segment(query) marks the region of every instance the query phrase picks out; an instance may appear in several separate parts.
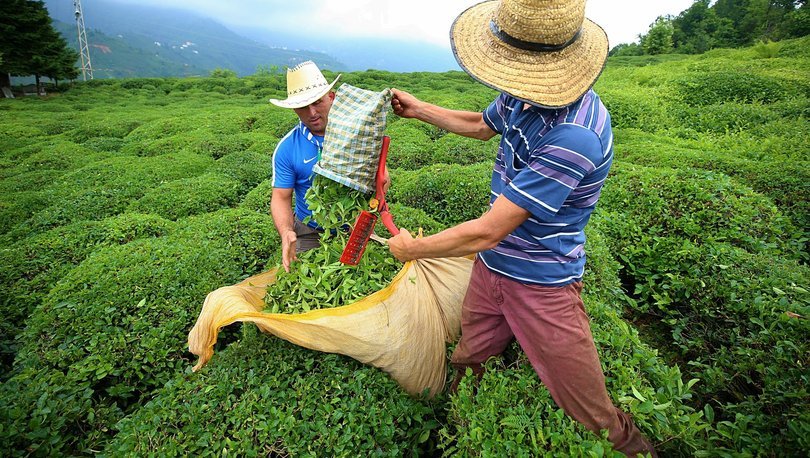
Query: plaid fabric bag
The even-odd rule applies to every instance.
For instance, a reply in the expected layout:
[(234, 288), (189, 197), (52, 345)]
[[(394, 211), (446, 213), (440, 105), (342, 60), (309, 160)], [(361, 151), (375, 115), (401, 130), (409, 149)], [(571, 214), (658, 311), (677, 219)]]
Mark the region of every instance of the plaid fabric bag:
[(378, 92), (361, 89), (344, 83), (336, 92), (336, 97), (330, 110), (321, 156), (314, 168), (314, 172), (357, 190), (371, 194), (375, 188), (375, 180), (386, 123), (387, 108), (392, 96), (390, 89)]

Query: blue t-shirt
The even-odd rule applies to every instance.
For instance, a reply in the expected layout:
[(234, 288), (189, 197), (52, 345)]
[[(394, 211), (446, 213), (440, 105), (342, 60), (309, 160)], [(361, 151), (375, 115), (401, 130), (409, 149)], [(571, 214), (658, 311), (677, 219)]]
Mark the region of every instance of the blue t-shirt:
[(490, 206), (500, 194), (530, 213), (530, 217), (493, 249), (480, 253), (479, 258), (492, 270), (522, 283), (558, 286), (581, 280), (585, 264), (585, 227), (596, 204), (613, 159), (613, 140), (609, 114), (597, 95), (591, 90), (578, 101), (562, 109), (548, 109), (531, 106), (525, 109), (523, 102), (505, 94), (500, 95), (483, 113), (484, 121), (496, 132), (502, 135), (492, 176)]
[[(295, 216), (302, 221), (312, 214), (305, 199), (306, 193), (312, 185), (313, 167), (319, 159), (324, 137), (313, 134), (303, 123), (300, 123), (284, 136), (277, 145), (273, 155), (273, 170), (272, 187), (293, 189), (295, 198)], [(309, 221), (308, 226), (315, 228), (320, 227), (313, 221)]]

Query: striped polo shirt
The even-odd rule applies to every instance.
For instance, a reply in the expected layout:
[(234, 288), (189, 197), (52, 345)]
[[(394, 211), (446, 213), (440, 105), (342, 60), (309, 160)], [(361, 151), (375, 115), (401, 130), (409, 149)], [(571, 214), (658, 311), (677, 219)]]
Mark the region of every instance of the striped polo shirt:
[(502, 93), (483, 113), (483, 119), (494, 131), (502, 135), (492, 176), (490, 206), (500, 194), (530, 213), (530, 217), (493, 249), (479, 253), (479, 257), (489, 269), (522, 283), (556, 286), (582, 280), (585, 263), (585, 227), (596, 204), (613, 159), (613, 140), (609, 114), (594, 91), (590, 90), (577, 102), (562, 109), (549, 109), (532, 106), (524, 109), (524, 102)]

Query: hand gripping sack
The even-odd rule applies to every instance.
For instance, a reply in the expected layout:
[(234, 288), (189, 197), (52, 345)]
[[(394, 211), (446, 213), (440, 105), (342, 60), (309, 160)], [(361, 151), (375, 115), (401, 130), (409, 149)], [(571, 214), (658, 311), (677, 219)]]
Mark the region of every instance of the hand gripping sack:
[(375, 179), (386, 123), (387, 108), (393, 94), (388, 88), (380, 93), (355, 87), (344, 83), (338, 90), (329, 114), (321, 157), (313, 168), (314, 172), (347, 186), (368, 194), (374, 191)]
[(413, 396), (428, 390), (430, 398), (443, 390), (446, 374), (446, 343), (456, 341), (460, 334), (461, 306), (468, 285), (473, 261), (466, 258), (425, 259), (408, 262), (387, 287), (356, 302), (342, 307), (322, 309), (299, 314), (274, 314), (262, 312), (267, 286), (275, 281), (275, 269), (249, 278), (235, 285), (220, 288), (208, 294), (196, 323), (188, 337), (189, 350), (200, 357), (193, 370), (198, 370), (211, 359), (220, 328), (235, 322), (254, 322), (263, 331), (308, 349), (345, 355), (385, 371)]

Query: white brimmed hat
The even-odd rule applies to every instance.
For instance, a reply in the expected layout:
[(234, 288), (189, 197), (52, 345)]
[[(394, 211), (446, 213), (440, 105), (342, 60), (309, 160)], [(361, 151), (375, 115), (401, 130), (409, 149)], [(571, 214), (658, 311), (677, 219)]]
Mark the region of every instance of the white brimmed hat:
[(484, 84), (521, 100), (544, 107), (557, 108), (567, 106), (582, 97), (594, 84), (604, 68), (609, 50), (607, 35), (601, 27), (585, 18), (585, 0), (493, 0), (474, 5), (458, 16), (451, 27), (450, 36), (453, 53), (461, 67), (474, 78)]
[(287, 100), (270, 99), (269, 101), (278, 106), (285, 108), (300, 108), (308, 105), (319, 99), (331, 90), (341, 75), (339, 74), (331, 84), (329, 84), (315, 63), (311, 61), (305, 61), (292, 68), (288, 68), (286, 77), (287, 81)]

